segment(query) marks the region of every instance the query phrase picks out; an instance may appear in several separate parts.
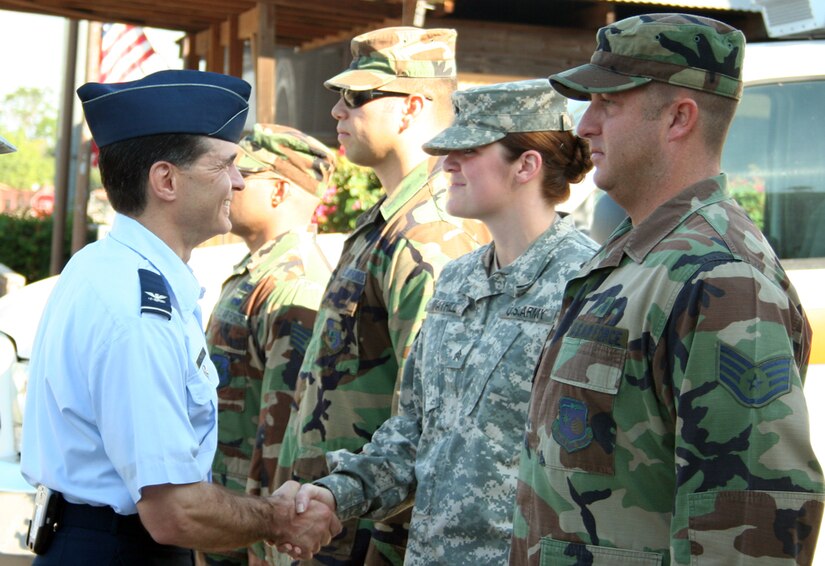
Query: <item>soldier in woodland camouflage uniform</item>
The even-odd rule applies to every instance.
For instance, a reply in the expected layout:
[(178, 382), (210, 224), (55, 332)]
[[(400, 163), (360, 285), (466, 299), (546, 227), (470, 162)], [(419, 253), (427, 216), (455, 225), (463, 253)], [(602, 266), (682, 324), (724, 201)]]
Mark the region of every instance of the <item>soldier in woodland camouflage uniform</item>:
[(406, 564), (480, 565), (505, 563), (509, 552), (520, 440), (527, 412), (533, 369), (558, 310), (565, 283), (597, 249), (596, 244), (575, 229), (571, 218), (560, 219), (553, 206), (569, 197), (571, 182), (579, 182), (592, 166), (586, 142), (574, 136), (565, 101), (544, 79), (484, 86), (454, 94), (457, 116), (453, 125), (423, 146), (432, 154), (448, 154), (443, 167), (452, 177), (446, 209), (457, 216), (482, 218), (495, 241), (448, 264), (440, 275), (419, 336), (404, 369), (399, 414), (384, 423), (359, 455), (341, 450), (328, 455), (333, 474), (316, 482), (327, 488), (303, 485), (302, 494), (328, 502), (342, 519), (363, 514), (381, 518), (415, 495)]
[[(328, 473), (325, 452), (340, 449), (357, 451), (370, 440), (374, 431), (391, 415), (403, 363), (418, 332), (435, 279), (446, 262), (471, 251), (490, 238), (482, 223), (451, 218), (444, 210), (447, 183), (438, 160), (425, 154), (420, 146), (450, 124), (453, 115), (450, 96), (455, 87), (454, 30), (402, 27), (377, 30), (354, 38), (351, 45), (354, 59), (349, 69), (324, 83), (342, 96), (331, 112), (338, 121), (339, 139), (351, 161), (373, 168), (387, 193), (374, 207), (364, 213), (344, 245), (342, 256), (326, 290), (300, 375), (302, 381), (299, 406), (291, 415), (280, 458), (279, 480), (313, 481)], [(315, 557), (322, 564), (402, 563), (410, 514), (405, 513), (374, 527), (371, 520), (350, 521), (339, 538)]]
[[(315, 240), (315, 225), (310, 221), (334, 169), (334, 155), (328, 148), (313, 138), (291, 128), (278, 125), (257, 124), (253, 133), (242, 140), (236, 165), (244, 177), (246, 189), (234, 198), (230, 213), (231, 231), (245, 240), (250, 251), (226, 281), (207, 328), (207, 339), (211, 358), (219, 373), (218, 448), (212, 468), (214, 481), (236, 491), (268, 496), (272, 491), (278, 451), (287, 422), (298, 375), (323, 291), (331, 273), (330, 266)], [(248, 550), (243, 548), (230, 553), (206, 556), (209, 564), (246, 564)], [(257, 553), (263, 557), (263, 545), (256, 545)]]
[(740, 75), (745, 46), (742, 33), (720, 22), (694, 15), (660, 14), (632, 17), (601, 29), (591, 63), (551, 76), (553, 86), (568, 97), (592, 100), (577, 130), (590, 141), (597, 185), (606, 190), (630, 215), (565, 290), (559, 321), (544, 349), (535, 377), (520, 467), (511, 564), (595, 565), (634, 564), (811, 564), (823, 510), (823, 475), (811, 446), (803, 385), (812, 334), (797, 294), (767, 241), (725, 189), (726, 177), (720, 171), (720, 152), (742, 88)]

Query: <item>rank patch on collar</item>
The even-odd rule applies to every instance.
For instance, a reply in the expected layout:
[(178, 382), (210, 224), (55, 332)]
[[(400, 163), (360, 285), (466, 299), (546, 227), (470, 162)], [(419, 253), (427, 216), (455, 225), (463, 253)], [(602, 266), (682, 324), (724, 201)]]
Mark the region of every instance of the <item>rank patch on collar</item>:
[(169, 292), (161, 275), (152, 271), (144, 269), (139, 269), (138, 272), (141, 289), (141, 314), (146, 313), (151, 313), (158, 314), (165, 317), (170, 321), (172, 317), (172, 308)]
[(790, 391), (791, 387), (793, 368), (793, 362), (790, 356), (773, 358), (757, 363), (745, 354), (738, 350), (724, 343), (720, 343), (718, 351), (718, 373), (721, 384), (744, 406), (761, 407), (780, 397)]
[(593, 440), (592, 428), (588, 424), (588, 406), (582, 401), (570, 398), (562, 397), (559, 401), (559, 411), (558, 416), (552, 425), (552, 436), (569, 454), (587, 447)]

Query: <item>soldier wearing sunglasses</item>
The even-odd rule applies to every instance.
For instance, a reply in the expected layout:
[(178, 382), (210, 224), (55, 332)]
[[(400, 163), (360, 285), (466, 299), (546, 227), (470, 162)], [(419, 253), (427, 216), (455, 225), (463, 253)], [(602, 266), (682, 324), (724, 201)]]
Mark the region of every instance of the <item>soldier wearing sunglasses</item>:
[[(489, 234), (480, 222), (450, 217), (443, 208), (448, 183), (441, 169), (441, 160), (423, 153), (422, 144), (450, 125), (454, 114), (450, 97), (456, 86), (455, 30), (400, 27), (377, 30), (352, 39), (353, 62), (347, 70), (326, 81), (325, 86), (341, 94), (331, 113), (338, 122), (338, 139), (351, 162), (373, 168), (387, 194), (360, 218), (352, 235), (347, 240), (339, 263), (327, 287), (301, 369), (297, 410), (292, 411), (280, 456), (277, 479), (282, 482), (292, 478), (306, 483), (327, 475), (326, 452), (342, 449), (357, 451), (370, 440), (374, 431), (391, 416), (403, 364), (422, 322), (435, 280), (445, 263), (489, 241)], [(370, 520), (353, 520), (346, 524), (343, 534), (316, 556), (317, 563), (378, 564), (403, 559), (410, 515), (407, 511), (376, 527)]]

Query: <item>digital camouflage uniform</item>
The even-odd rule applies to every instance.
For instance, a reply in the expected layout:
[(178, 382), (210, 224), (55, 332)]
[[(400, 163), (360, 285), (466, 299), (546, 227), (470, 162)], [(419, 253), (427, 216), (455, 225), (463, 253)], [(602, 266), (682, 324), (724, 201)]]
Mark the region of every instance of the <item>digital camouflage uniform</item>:
[[(345, 242), (340, 260), (327, 287), (301, 374), (297, 411), (292, 412), (279, 463), (278, 483), (291, 479), (308, 482), (328, 474), (325, 452), (340, 449), (356, 451), (369, 441), (374, 431), (393, 413), (403, 363), (418, 331), (437, 276), (447, 262), (489, 241), (489, 235), (482, 223), (451, 218), (444, 210), (447, 180), (435, 158), (416, 167), (390, 193), (360, 217), (354, 231)], [(351, 40), (353, 60), (350, 68), (325, 82), (327, 88), (362, 90), (380, 88), (395, 92), (414, 92), (417, 80), (452, 80), (455, 76), (455, 30), (396, 27), (372, 31)], [(312, 560), (321, 564), (400, 564), (403, 560), (409, 521), (409, 510), (385, 522), (358, 520), (346, 522), (340, 535)]]
[[(340, 261), (326, 290), (300, 376), (302, 380), (298, 410), (291, 414), (279, 462), (278, 483), (291, 478), (304, 482), (318, 479), (328, 473), (325, 457), (327, 451), (343, 449), (357, 451), (368, 442), (375, 431), (390, 416), (402, 366), (423, 319), (427, 302), (433, 291), (434, 280), (447, 261), (467, 253), (489, 238), (482, 225), (452, 218), (443, 212), (447, 177), (439, 170), (429, 179), (427, 163), (423, 163), (407, 176), (392, 197), (386, 197), (359, 218), (356, 229), (345, 242)], [(383, 530), (377, 526), (373, 543), (389, 563), (393, 563), (396, 530)], [(370, 529), (372, 521), (362, 520), (345, 523), (345, 529)], [(349, 556), (350, 548), (341, 547), (339, 556)], [(403, 560), (405, 527), (398, 562)], [(325, 550), (316, 559), (320, 561), (329, 553)]]
[(415, 501), (405, 563), (455, 565), (504, 564), (509, 554), (519, 446), (527, 411), (533, 369), (559, 307), (564, 284), (595, 251), (597, 245), (576, 230), (570, 218), (556, 221), (516, 262), (489, 275), (494, 248), (485, 246), (447, 265), (438, 280), (435, 293), (427, 305), (427, 318), (403, 373), (399, 414), (383, 424), (360, 455), (342, 451), (330, 454), (332, 475), (319, 481), (335, 494), (339, 518), (366, 515), (382, 518), (414, 495)]
[[(316, 242), (316, 227), (311, 225), (280, 235), (243, 259), (225, 282), (207, 328), (207, 338), (211, 358), (218, 370), (220, 380), (219, 389), (218, 448), (213, 465), (213, 481), (236, 491), (268, 496), (272, 491), (277, 460), (301, 366), (323, 292), (331, 274), (329, 263)], [(275, 172), (317, 196), (325, 192), (333, 167), (333, 154), (318, 141), (296, 130), (282, 126), (257, 124), (253, 133), (239, 143), (242, 153), (237, 165), (242, 174)], [(209, 564), (246, 564), (247, 550), (243, 549), (208, 556)], [(263, 544), (255, 546), (259, 555), (263, 555)]]
[[(359, 455), (342, 449), (327, 455), (333, 474), (316, 482), (329, 488), (335, 496), (340, 519), (366, 515), (380, 520), (415, 497), (405, 565), (439, 564), (451, 566), (505, 563), (509, 552), (520, 440), (527, 410), (533, 370), (559, 307), (565, 283), (596, 250), (596, 244), (575, 229), (571, 218), (554, 221), (511, 265), (494, 269), (495, 244), (487, 245), (447, 264), (437, 281), (434, 294), (426, 306), (427, 316), (402, 373), (399, 413), (384, 423)], [(503, 138), (510, 132), (572, 130), (565, 99), (553, 90), (545, 79), (486, 85), (453, 94), (456, 117), (452, 125), (423, 146), (432, 154), (486, 145)]]
[[(536, 373), (520, 467), (511, 564), (596, 565), (653, 564), (810, 564), (823, 510), (823, 476), (810, 443), (807, 410), (802, 388), (812, 335), (797, 294), (767, 241), (735, 201), (725, 194), (725, 176), (721, 175), (690, 186), (634, 227), (626, 219), (596, 256), (567, 287), (558, 324), (544, 350)], [(745, 39), (723, 24), (703, 18), (670, 15), (629, 18), (599, 31), (599, 49), (628, 52), (621, 37), (626, 29), (654, 60), (647, 68), (662, 82), (679, 67), (656, 65), (656, 43), (665, 51), (662, 60), (675, 52), (713, 54), (714, 61), (732, 61), (730, 75), (738, 80)], [(713, 73), (690, 68), (686, 86), (711, 92), (724, 83)], [(571, 89), (601, 73), (591, 66), (578, 75), (570, 70), (550, 78)], [(742, 85), (729, 84), (716, 94), (737, 98)], [(680, 43), (669, 42), (676, 32), (684, 32)], [(715, 69), (707, 58), (695, 64)]]

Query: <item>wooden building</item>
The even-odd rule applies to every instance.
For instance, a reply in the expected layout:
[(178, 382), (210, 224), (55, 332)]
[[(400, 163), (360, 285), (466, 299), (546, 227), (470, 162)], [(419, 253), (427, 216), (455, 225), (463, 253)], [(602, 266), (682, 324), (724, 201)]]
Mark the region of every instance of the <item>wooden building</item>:
[(252, 121), (277, 122), (296, 127), (332, 144), (335, 139), (335, 124), (328, 112), (337, 98), (322, 87), (323, 81), (346, 67), (350, 63), (349, 39), (371, 29), (396, 25), (418, 25), (424, 27), (451, 27), (459, 30), (457, 53), (460, 83), (466, 85), (543, 76), (588, 60), (593, 50), (596, 29), (618, 19), (646, 12), (681, 11), (719, 18), (743, 30), (750, 41), (768, 38), (760, 11), (748, 0), (325, 0), (132, 0), (0, 0), (0, 8), (105, 22), (118, 22), (186, 31), (181, 47), (186, 67), (240, 75), (254, 84)]
[[(323, 81), (350, 65), (349, 40), (357, 34), (386, 26), (452, 27), (458, 31), (457, 54), (460, 85), (539, 77), (588, 61), (595, 45), (595, 32), (599, 27), (629, 16), (653, 12), (684, 12), (715, 17), (743, 30), (749, 41), (768, 39), (761, 12), (749, 0), (173, 0), (0, 0), (0, 9), (27, 12), (68, 18), (67, 63), (77, 58), (78, 21), (123, 23), (185, 31), (181, 51), (186, 67), (241, 76), (253, 84), (249, 124), (256, 122), (279, 122), (302, 130), (331, 145), (336, 145), (335, 122), (329, 113), (337, 96), (323, 88)], [(75, 83), (74, 65), (67, 65), (60, 116), (55, 189), (51, 273), (60, 273), (65, 262), (60, 239), (69, 209), (74, 210), (73, 252), (85, 245), (83, 225), (88, 197), (88, 138), (73, 146), (72, 113)], [(70, 180), (73, 154), (79, 173)]]

